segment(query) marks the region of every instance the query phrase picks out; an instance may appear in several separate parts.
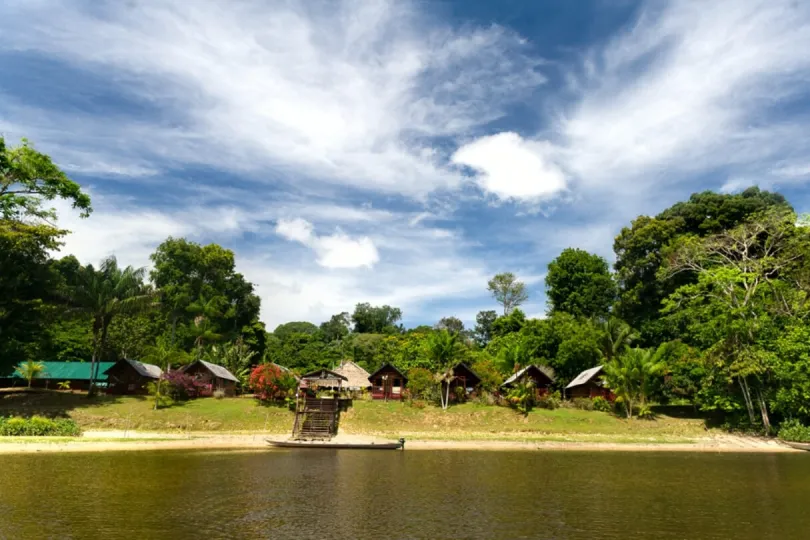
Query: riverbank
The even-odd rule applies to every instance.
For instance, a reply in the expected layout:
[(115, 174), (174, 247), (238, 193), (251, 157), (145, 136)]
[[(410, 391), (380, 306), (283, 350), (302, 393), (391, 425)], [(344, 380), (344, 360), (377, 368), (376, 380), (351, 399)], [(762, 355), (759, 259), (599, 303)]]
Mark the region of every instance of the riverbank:
[[(270, 450), (266, 440), (284, 440), (288, 437), (281, 435), (201, 433), (192, 436), (166, 433), (145, 432), (89, 431), (81, 437), (72, 439), (60, 437), (20, 438), (0, 437), (0, 454), (139, 451), (176, 450), (235, 451), (261, 451)], [(577, 440), (504, 440), (486, 439), (478, 440), (406, 439), (406, 450), (542, 451), (595, 451), (668, 452), (767, 453), (800, 452), (774, 440), (751, 437), (726, 435), (707, 437), (686, 442), (673, 440), (669, 442), (616, 442), (609, 439), (600, 442)], [(379, 437), (359, 435), (340, 434), (332, 441), (343, 443), (380, 443), (391, 441)]]
[[(706, 426), (705, 421), (687, 408), (661, 408), (654, 420), (626, 419), (609, 413), (566, 408), (553, 410), (537, 409), (524, 416), (508, 408), (469, 403), (453, 406), (445, 411), (435, 407), (417, 408), (404, 403), (356, 400), (349, 410), (340, 415), (340, 437), (358, 441), (407, 439), (407, 449), (574, 450), (756, 451), (794, 451), (773, 440), (734, 436)], [(100, 396), (91, 400), (81, 394), (51, 391), (0, 394), (0, 416), (36, 416), (73, 419), (86, 434), (80, 438), (20, 439), (0, 438), (0, 452), (89, 451), (171, 449), (231, 449), (254, 450), (265, 449), (267, 437), (283, 439), (289, 436), (295, 415), (286, 408), (262, 405), (252, 398), (198, 399), (155, 411), (151, 398), (130, 396)]]

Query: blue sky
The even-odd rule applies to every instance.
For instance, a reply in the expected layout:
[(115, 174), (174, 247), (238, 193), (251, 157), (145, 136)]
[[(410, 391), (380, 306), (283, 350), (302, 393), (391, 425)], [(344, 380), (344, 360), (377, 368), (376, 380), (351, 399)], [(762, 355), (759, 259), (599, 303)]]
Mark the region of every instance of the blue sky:
[(62, 250), (90, 263), (114, 253), (123, 264), (148, 265), (148, 255), (169, 235), (222, 244), (236, 251), (238, 269), (254, 282), (263, 301), (262, 316), (270, 328), (291, 319), (319, 322), (362, 301), (401, 306), (407, 325), (429, 324), (451, 314), (471, 323), (478, 310), (496, 308), (486, 291), (486, 280), (496, 272), (513, 271), (531, 286), (527, 314), (540, 317), (546, 309), (542, 280), (548, 262), (567, 246), (580, 247), (612, 259), (612, 239), (635, 215), (655, 213), (701, 189), (736, 191), (751, 185), (782, 191), (800, 211), (810, 210), (810, 3), (785, 0), (644, 1), (614, 0), (473, 2), (466, 0), (374, 1), (129, 1), (7, 0), (0, 5), (0, 129), (11, 142), (29, 137), (92, 193), (95, 213), (83, 221), (60, 202), (61, 225), (73, 231)]

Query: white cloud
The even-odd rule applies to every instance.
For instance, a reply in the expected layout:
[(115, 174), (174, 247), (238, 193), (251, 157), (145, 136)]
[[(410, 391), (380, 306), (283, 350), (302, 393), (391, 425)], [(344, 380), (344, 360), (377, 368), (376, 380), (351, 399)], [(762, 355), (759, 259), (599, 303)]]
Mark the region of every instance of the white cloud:
[[(75, 154), (79, 146), (91, 147), (99, 163), (112, 171), (142, 173), (150, 168), (117, 165), (126, 153), (135, 161), (145, 156), (157, 161), (206, 164), (259, 176), (272, 167), (272, 182), (327, 183), (420, 198), (437, 189), (457, 187), (463, 178), (445, 163), (447, 156), (432, 143), (432, 137), (459, 137), (502, 116), (506, 104), (523, 98), (546, 79), (536, 72), (537, 62), (524, 54), (525, 41), (499, 26), (452, 28), (423, 15), (420, 3), (386, 0), (325, 2), (316, 5), (282, 1), (196, 2), (192, 11), (183, 1), (81, 3), (44, 0), (36, 2), (14, 2), (0, 6), (1, 50), (32, 50), (63, 60), (80, 69), (103, 74), (108, 81), (116, 80), (128, 96), (158, 108), (159, 117), (117, 118), (100, 127), (96, 117), (75, 112), (64, 122), (56, 122), (42, 111), (22, 111), (0, 104), (0, 116), (16, 123), (28, 136), (56, 141), (48, 151)], [(79, 163), (78, 168), (92, 168), (91, 164)]]
[(289, 240), (298, 242), (314, 250), (318, 256), (318, 264), (326, 268), (351, 268), (366, 267), (370, 268), (379, 261), (379, 255), (375, 246), (371, 239), (367, 236), (355, 239), (351, 238), (338, 228), (334, 234), (327, 236), (319, 236), (315, 234), (313, 225), (304, 219), (297, 218), (292, 220), (280, 219), (276, 226), (276, 233)]
[(502, 199), (529, 200), (545, 199), (558, 194), (566, 188), (566, 181), (563, 173), (550, 157), (550, 144), (525, 141), (518, 133), (507, 132), (480, 138), (458, 149), (452, 157), (452, 162), (473, 168), (479, 173), (476, 177), (476, 181), (483, 190)]

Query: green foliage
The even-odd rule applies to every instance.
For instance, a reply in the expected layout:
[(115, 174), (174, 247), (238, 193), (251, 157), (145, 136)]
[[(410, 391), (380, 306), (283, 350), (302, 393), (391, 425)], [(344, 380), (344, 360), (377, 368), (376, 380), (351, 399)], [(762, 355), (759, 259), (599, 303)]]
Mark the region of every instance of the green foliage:
[(328, 343), (334, 341), (339, 341), (346, 338), (349, 334), (351, 330), (351, 318), (348, 312), (342, 312), (342, 313), (331, 316), (330, 320), (322, 323), (319, 328), (322, 333), (324, 341)]
[(607, 261), (601, 257), (580, 249), (567, 248), (548, 265), (548, 271), (545, 278), (546, 292), (551, 312), (566, 312), (578, 317), (606, 317), (616, 297), (616, 285), (610, 272)]
[(625, 352), (604, 365), (603, 371), (608, 388), (617, 396), (617, 400), (623, 404), (628, 418), (632, 418), (634, 405), (645, 406), (647, 400), (660, 382), (660, 378), (666, 368), (661, 360), (662, 349), (655, 350), (636, 348), (628, 348)]
[(472, 363), (471, 367), (481, 379), (481, 383), (479, 385), (479, 389), (485, 392), (492, 393), (498, 391), (504, 380), (500, 370), (496, 361), (483, 353)]
[(511, 333), (515, 333), (520, 331), (526, 323), (526, 318), (524, 312), (517, 308), (513, 308), (508, 314), (498, 318), (493, 321), (491, 329), (491, 337), (501, 337)]
[(527, 380), (522, 382), (518, 382), (507, 392), (506, 400), (509, 406), (515, 409), (524, 415), (528, 415), (535, 403), (535, 387), (532, 381)]
[(464, 331), (464, 325), (462, 321), (456, 317), (443, 317), (436, 325), (436, 329), (441, 330), (445, 330), (451, 333), (460, 334)]
[(529, 297), (524, 283), (517, 280), (516, 276), (510, 272), (496, 274), (492, 279), (488, 281), (488, 289), (496, 301), (503, 306), (503, 314), (507, 315), (511, 313), (513, 309), (524, 303)]
[(786, 441), (805, 443), (810, 443), (810, 427), (802, 425), (797, 419), (790, 419), (783, 422), (780, 427), (778, 434), (779, 438)]
[(55, 212), (51, 209), (44, 209), (41, 203), (59, 198), (71, 201), (73, 208), (80, 210), (82, 218), (88, 216), (92, 210), (90, 197), (81, 191), (80, 186), (71, 180), (51, 161), (50, 157), (35, 150), (28, 140), (23, 139), (22, 145), (15, 147), (7, 147), (4, 138), (0, 135), (0, 216), (5, 220), (25, 221), (32, 219), (55, 219)]
[(26, 380), (29, 388), (30, 388), (34, 379), (38, 378), (44, 374), (47, 369), (43, 363), (34, 361), (29, 359), (25, 362), (19, 364), (15, 370), (15, 374)]
[(497, 318), (497, 312), (493, 310), (488, 310), (486, 311), (480, 311), (476, 316), (476, 325), (473, 332), (473, 336), (479, 347), (486, 347), (493, 337), (493, 325)]
[(611, 412), (613, 408), (611, 403), (603, 397), (597, 396), (591, 400), (592, 404), (592, 409), (596, 411), (605, 412)]
[(399, 333), (402, 329), (396, 325), (401, 320), (402, 314), (401, 309), (387, 305), (379, 306), (372, 306), (368, 303), (358, 303), (351, 317), (354, 327), (354, 333), (386, 334)]
[(424, 368), (417, 368), (412, 368), (407, 372), (408, 382), (408, 390), (412, 399), (439, 402), (438, 393), (439, 389), (432, 372)]
[(549, 392), (539, 397), (536, 401), (536, 405), (540, 408), (546, 409), (553, 410), (560, 408), (562, 404), (562, 400), (559, 392)]
[(71, 385), (70, 381), (62, 381), (58, 383), (57, 382), (57, 387), (61, 390), (69, 390), (71, 389)]
[(50, 436), (75, 437), (81, 435), (81, 430), (73, 420), (60, 418), (54, 419), (46, 418), (39, 416), (34, 416), (30, 418), (8, 417), (10, 418), (0, 417), (0, 436)]

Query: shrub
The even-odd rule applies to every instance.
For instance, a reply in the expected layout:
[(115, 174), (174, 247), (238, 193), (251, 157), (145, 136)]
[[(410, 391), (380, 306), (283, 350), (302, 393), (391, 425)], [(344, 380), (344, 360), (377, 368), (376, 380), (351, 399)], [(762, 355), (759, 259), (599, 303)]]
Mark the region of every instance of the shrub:
[(574, 398), (571, 402), (572, 407), (577, 409), (586, 410), (591, 411), (589, 410), (594, 410), (594, 403), (591, 399), (587, 398)]
[(652, 420), (655, 419), (655, 414), (649, 405), (646, 404), (639, 407), (637, 415), (640, 419)]
[(778, 433), (779, 438), (786, 441), (806, 443), (810, 443), (810, 428), (801, 424), (798, 420), (791, 419), (783, 422)]
[(297, 386), (297, 382), (294, 376), (288, 371), (274, 364), (262, 364), (253, 369), (250, 375), (249, 382), (250, 387), (258, 399), (266, 402), (284, 400), (289, 397)]
[(225, 391), (220, 389), (218, 389), (213, 392), (213, 397), (216, 399), (222, 399), (227, 396), (226, 395)]
[(535, 400), (535, 389), (534, 384), (530, 381), (523, 383), (517, 383), (508, 393), (506, 399), (508, 404), (523, 414), (527, 416), (534, 404)]
[(407, 372), (408, 382), (408, 389), (411, 399), (424, 399), (433, 394), (437, 384), (432, 373), (426, 368), (412, 368)]
[(473, 399), (473, 402), (482, 405), (486, 405), (491, 406), (499, 404), (499, 396), (484, 390), (480, 390)]
[(592, 406), (593, 410), (603, 412), (608, 412), (612, 411), (612, 404), (608, 400), (600, 396), (598, 396), (592, 399)]
[(553, 410), (558, 408), (561, 406), (562, 402), (559, 392), (550, 392), (540, 397), (537, 401), (537, 406), (543, 408)]
[(77, 436), (81, 435), (81, 431), (77, 424), (71, 419), (51, 419), (38, 416), (28, 418), (13, 417), (7, 418), (0, 417), (0, 436)]
[(163, 383), (167, 388), (161, 390), (164, 395), (174, 401), (182, 401), (199, 397), (207, 390), (209, 385), (202, 381), (180, 370), (175, 370), (164, 373), (162, 377)]

